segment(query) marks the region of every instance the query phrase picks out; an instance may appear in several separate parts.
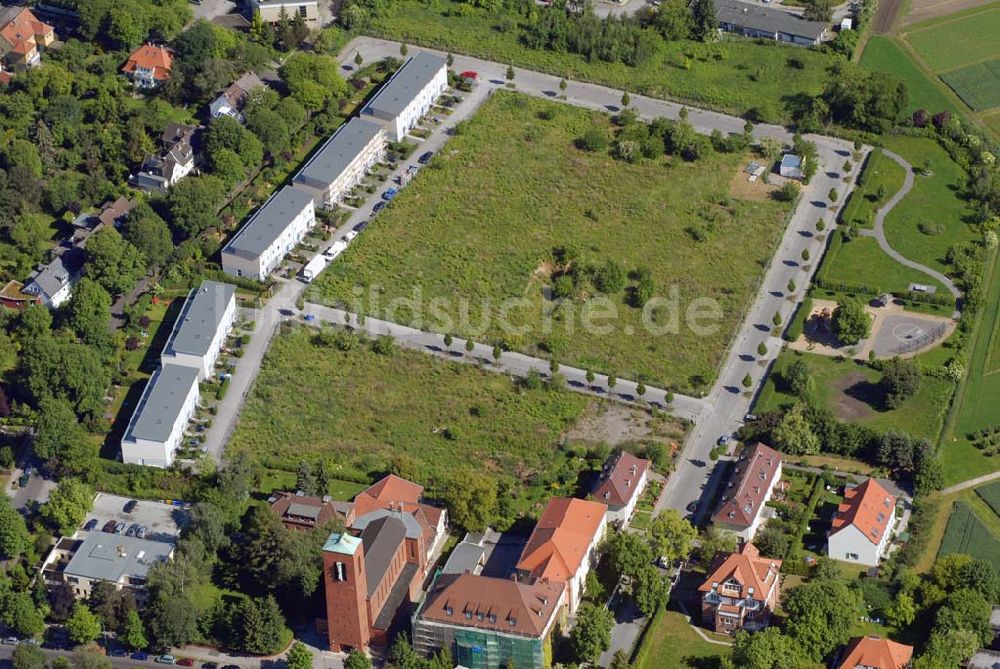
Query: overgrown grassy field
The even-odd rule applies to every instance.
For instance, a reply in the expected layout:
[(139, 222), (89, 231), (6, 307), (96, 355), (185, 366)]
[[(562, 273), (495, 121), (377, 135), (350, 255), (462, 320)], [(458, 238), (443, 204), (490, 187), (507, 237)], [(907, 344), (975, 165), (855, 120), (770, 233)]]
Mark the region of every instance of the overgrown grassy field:
[(923, 108), (932, 114), (942, 111), (958, 111), (959, 108), (931, 77), (926, 74), (914, 63), (910, 57), (890, 36), (872, 36), (868, 42), (861, 59), (862, 66), (873, 71), (896, 75), (906, 83), (909, 94), (908, 112)]
[(942, 429), (944, 419), (954, 386), (949, 380), (923, 376), (918, 393), (895, 410), (884, 410), (881, 406), (881, 392), (877, 386), (881, 375), (877, 371), (857, 362), (813, 354), (785, 350), (779, 355), (754, 407), (754, 412), (758, 414), (793, 402), (797, 399), (783, 384), (782, 372), (795, 360), (801, 360), (806, 364), (814, 381), (814, 400), (822, 406), (828, 407), (841, 419), (866, 425), (879, 431), (898, 430), (936, 443)]
[[(299, 460), (325, 460), (331, 477), (368, 482), (391, 470), (428, 486), (463, 471), (476, 472), (511, 483), (516, 506), (523, 511), (548, 496), (576, 494), (577, 475), (587, 463), (570, 451), (564, 431), (587, 414), (596, 401), (568, 390), (526, 389), (514, 384), (507, 376), (484, 371), (468, 364), (450, 363), (416, 351), (396, 350), (392, 355), (375, 354), (365, 339), (348, 351), (316, 342), (312, 329), (295, 328), (276, 337), (244, 408), (229, 447), (231, 452), (245, 451), (266, 467), (294, 471)], [(348, 485), (337, 484), (336, 495), (346, 498), (357, 491)]]
[[(980, 240), (980, 233), (968, 222), (972, 212), (967, 202), (959, 197), (966, 185), (966, 174), (939, 144), (929, 138), (895, 136), (885, 138), (885, 147), (900, 155), (918, 170), (923, 168), (926, 161), (930, 160), (931, 177), (916, 175), (913, 190), (886, 216), (885, 233), (890, 245), (905, 257), (946, 273), (950, 270), (944, 260), (949, 248), (956, 244)], [(920, 229), (921, 223), (934, 234), (928, 234)]]
[(941, 75), (942, 80), (970, 107), (975, 111), (982, 111), (1000, 106), (1000, 60), (991, 60), (970, 65)]
[(935, 72), (942, 73), (966, 65), (997, 57), (1000, 53), (1000, 6), (994, 5), (985, 7), (980, 11), (966, 14), (951, 20), (935, 20), (909, 28), (904, 36), (907, 40)]
[[(788, 203), (738, 201), (727, 194), (731, 177), (741, 166), (740, 156), (713, 154), (690, 164), (675, 158), (643, 159), (634, 164), (612, 158), (606, 151), (588, 152), (575, 148), (574, 141), (595, 126), (610, 136), (611, 123), (607, 115), (505, 92), (495, 94), (431, 165), (425, 168), (310, 290), (310, 299), (346, 303), (351, 309), (439, 332), (453, 332), (486, 341), (504, 341), (511, 349), (558, 358), (562, 362), (689, 391), (708, 388), (784, 226)], [(594, 306), (588, 293), (558, 305), (544, 296), (559, 248), (575, 248), (584, 267), (614, 261), (628, 272), (648, 267), (656, 292), (668, 302), (649, 312), (650, 324), (667, 332), (656, 334), (643, 324), (644, 310), (626, 304), (627, 289), (607, 296), (616, 315), (585, 323)], [(695, 334), (684, 314), (698, 297), (716, 301), (723, 315), (711, 333)], [(395, 298), (412, 298), (419, 290), (422, 306), (391, 307)], [(504, 301), (520, 300), (504, 312)], [(670, 314), (680, 314), (675, 329)]]
[[(875, 238), (860, 236), (849, 242), (843, 242), (842, 232), (837, 230), (819, 270), (819, 277), (823, 280), (876, 287), (883, 291), (896, 292), (906, 292), (909, 288), (910, 283), (921, 283), (936, 286), (940, 293), (946, 290), (941, 283), (924, 273), (902, 265), (883, 252)], [(950, 309), (942, 308), (941, 312), (950, 312)]]
[(938, 555), (942, 556), (954, 553), (964, 553), (992, 563), (995, 569), (1000, 573), (1000, 552), (996, 551), (1000, 539), (992, 533), (970, 506), (960, 501), (954, 504), (939, 550)]
[(996, 136), (1000, 136), (1000, 113), (995, 113), (988, 116), (984, 116), (982, 119), (985, 124)]
[[(876, 148), (870, 155), (858, 185), (852, 192), (849, 200), (841, 212), (841, 220), (845, 223), (855, 223), (864, 228), (873, 228), (875, 213), (904, 185), (905, 169), (883, 153), (881, 149)], [(883, 197), (877, 196), (880, 188), (884, 191)]]
[(527, 49), (520, 42), (516, 18), (463, 3), (446, 0), (393, 0), (393, 10), (382, 13), (366, 31), (385, 37), (516, 65), (570, 78), (591, 81), (656, 97), (673, 98), (742, 115), (752, 112), (762, 120), (777, 122), (790, 120), (785, 104), (801, 95), (814, 96), (822, 91), (830, 76), (826, 69), (840, 58), (830, 54), (769, 43), (729, 40), (710, 45), (685, 40), (658, 44), (655, 52), (638, 67), (595, 60), (591, 62), (576, 54)]
[(994, 482), (974, 489), (976, 494), (990, 507), (996, 516), (1000, 517), (1000, 482)]

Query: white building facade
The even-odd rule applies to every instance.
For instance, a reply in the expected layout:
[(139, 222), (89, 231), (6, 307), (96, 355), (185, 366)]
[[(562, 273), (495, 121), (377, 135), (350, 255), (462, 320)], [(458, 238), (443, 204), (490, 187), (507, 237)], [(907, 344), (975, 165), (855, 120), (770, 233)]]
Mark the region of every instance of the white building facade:
[(435, 101), (446, 89), (448, 84), (446, 59), (428, 52), (421, 52), (408, 59), (400, 69), (383, 85), (375, 96), (362, 111), (363, 117), (376, 119), (386, 126), (391, 140), (398, 141), (405, 137), (421, 117), (428, 112)]
[(161, 354), (161, 363), (192, 367), (197, 370), (199, 380), (204, 380), (212, 375), (214, 365), (233, 326), (236, 315), (235, 286), (212, 281), (203, 281), (201, 286), (191, 291)]
[(305, 191), (290, 186), (286, 186), (271, 197), (247, 222), (239, 232), (226, 244), (221, 253), (222, 267), (227, 274), (263, 281), (302, 240), (316, 224), (314, 197)]
[(318, 206), (330, 208), (337, 204), (365, 175), (367, 171), (385, 156), (388, 141), (386, 131), (381, 125), (359, 118), (353, 118), (337, 130), (324, 144), (294, 178), (293, 184), (295, 188), (312, 195)]
[(122, 458), (124, 463), (166, 468), (173, 464), (174, 456), (181, 444), (185, 428), (193, 415), (199, 399), (199, 377), (197, 368), (183, 365), (168, 364), (160, 367), (155, 371), (145, 388), (121, 442)]
[(892, 532), (895, 525), (896, 498), (890, 494), (876, 480), (868, 479), (864, 483), (845, 490), (844, 498), (838, 509), (828, 536), (828, 556), (836, 560), (876, 567), (884, 555), (891, 541)]

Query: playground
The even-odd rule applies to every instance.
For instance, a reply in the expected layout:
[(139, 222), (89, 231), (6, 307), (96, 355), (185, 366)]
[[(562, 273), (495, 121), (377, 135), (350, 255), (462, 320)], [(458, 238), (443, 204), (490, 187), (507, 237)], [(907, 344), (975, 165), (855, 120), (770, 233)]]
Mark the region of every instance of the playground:
[(866, 305), (865, 309), (872, 319), (871, 334), (854, 346), (846, 346), (838, 340), (832, 330), (832, 315), (838, 303), (828, 300), (813, 300), (813, 309), (807, 318), (803, 333), (798, 340), (789, 344), (790, 349), (832, 356), (843, 356), (860, 360), (867, 360), (871, 351), (877, 359), (887, 359), (897, 356), (905, 358), (913, 356), (933, 348), (948, 338), (955, 328), (955, 322), (949, 318), (907, 311), (887, 295)]

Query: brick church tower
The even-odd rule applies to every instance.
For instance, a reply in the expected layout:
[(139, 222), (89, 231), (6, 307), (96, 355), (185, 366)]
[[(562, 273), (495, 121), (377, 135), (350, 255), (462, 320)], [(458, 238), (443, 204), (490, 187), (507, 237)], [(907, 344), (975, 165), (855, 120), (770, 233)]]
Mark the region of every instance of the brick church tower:
[(367, 584), (364, 560), (364, 547), (361, 539), (345, 533), (333, 533), (323, 547), (325, 592), (330, 650), (348, 652), (353, 649), (365, 650), (370, 642), (370, 628), (367, 606)]

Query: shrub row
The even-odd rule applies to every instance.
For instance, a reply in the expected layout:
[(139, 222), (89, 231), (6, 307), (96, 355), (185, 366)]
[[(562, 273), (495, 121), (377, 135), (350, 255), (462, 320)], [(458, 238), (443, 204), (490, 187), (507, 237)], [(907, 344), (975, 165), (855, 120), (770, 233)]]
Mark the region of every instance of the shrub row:
[(814, 280), (814, 284), (817, 288), (837, 292), (876, 296), (884, 294), (880, 287), (861, 284), (854, 284), (843, 282), (829, 281), (817, 276)]

